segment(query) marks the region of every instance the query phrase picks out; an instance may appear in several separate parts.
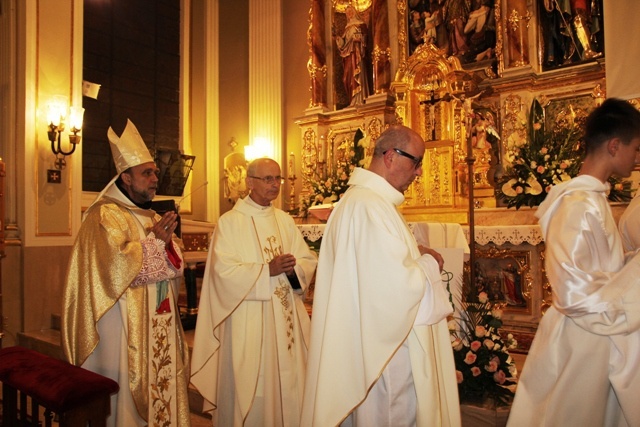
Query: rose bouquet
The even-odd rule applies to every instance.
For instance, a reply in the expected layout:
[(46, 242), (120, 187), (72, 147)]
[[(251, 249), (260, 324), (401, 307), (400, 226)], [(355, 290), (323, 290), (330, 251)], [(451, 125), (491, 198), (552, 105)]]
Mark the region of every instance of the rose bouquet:
[(460, 401), (481, 402), (489, 398), (497, 405), (507, 405), (515, 393), (508, 387), (515, 384), (517, 371), (508, 350), (517, 347), (517, 342), (510, 333), (507, 340), (503, 340), (499, 333), (499, 329), (502, 325), (501, 317), (502, 313), (501, 307), (488, 301), (487, 293), (480, 292), (477, 302), (462, 302), (460, 319), (456, 319), (456, 327), (451, 329), (453, 339), (452, 343)]

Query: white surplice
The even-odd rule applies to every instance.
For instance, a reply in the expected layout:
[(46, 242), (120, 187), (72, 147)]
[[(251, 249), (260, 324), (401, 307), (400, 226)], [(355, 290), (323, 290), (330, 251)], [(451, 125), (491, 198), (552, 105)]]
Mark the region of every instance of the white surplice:
[(350, 187), (330, 216), (323, 238), (314, 293), (311, 340), (301, 426), (313, 426), (364, 425), (388, 426), (455, 426), (461, 424), (454, 363), (445, 316), (453, 311), (435, 260), (429, 255), (421, 256), (415, 239), (397, 208), (405, 198), (379, 175), (357, 167), (349, 180)]
[[(309, 318), (301, 297), (311, 280), (317, 264), (317, 257), (309, 248), (293, 220), (288, 214), (271, 206), (262, 208), (248, 197), (238, 201), (232, 210), (221, 216), (216, 227), (209, 252), (201, 294), (192, 357), (192, 382), (205, 399), (205, 410), (212, 411), (214, 426), (298, 426), (308, 346)], [(274, 257), (291, 252), (296, 258), (295, 270), (302, 288), (299, 292), (293, 290), (285, 274), (270, 277), (268, 264)]]
[(553, 292), (553, 305), (542, 318), (525, 363), (517, 388), (508, 423), (512, 427), (535, 426), (640, 426), (640, 407), (637, 397), (640, 393), (640, 343), (637, 336), (640, 323), (640, 257), (632, 257), (626, 265), (623, 247), (607, 198), (608, 185), (591, 176), (583, 175), (554, 187), (536, 212), (546, 245), (546, 269)]

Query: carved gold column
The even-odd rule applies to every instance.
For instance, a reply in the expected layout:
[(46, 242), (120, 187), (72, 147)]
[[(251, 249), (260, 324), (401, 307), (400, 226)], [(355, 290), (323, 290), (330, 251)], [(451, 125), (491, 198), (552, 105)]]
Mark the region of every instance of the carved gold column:
[(397, 9), (398, 43), (397, 47), (398, 51), (398, 73), (403, 74), (407, 66), (407, 46), (408, 42), (407, 33), (407, 0), (397, 0)]
[(373, 52), (373, 72), (374, 94), (387, 93), (389, 89), (391, 80), (390, 63), (391, 50), (389, 44), (389, 25), (387, 5), (387, 0), (374, 0), (372, 9), (373, 15), (373, 39), (374, 43)]
[(528, 30), (531, 15), (528, 10), (525, 15), (521, 16), (514, 8), (509, 17), (510, 28), (514, 36), (514, 40), (517, 40), (519, 44), (518, 50), (520, 55), (519, 59), (511, 63), (517, 67), (526, 65), (529, 63), (528, 56), (528, 50), (524, 47), (529, 45), (525, 40), (526, 36), (525, 30)]
[(326, 58), (326, 48), (324, 32), (325, 26), (325, 18), (324, 13), (323, 0), (312, 0), (309, 12), (309, 26), (307, 34), (307, 43), (309, 47), (310, 56), (307, 64), (310, 80), (310, 87), (311, 97), (309, 107), (326, 107), (327, 103), (326, 82), (327, 73)]
[(519, 0), (507, 1), (507, 14), (506, 18), (508, 22), (507, 28), (509, 50), (509, 66), (514, 67), (521, 67), (529, 64), (529, 39), (528, 35), (529, 29), (529, 22), (532, 16), (530, 11), (527, 8), (526, 2)]

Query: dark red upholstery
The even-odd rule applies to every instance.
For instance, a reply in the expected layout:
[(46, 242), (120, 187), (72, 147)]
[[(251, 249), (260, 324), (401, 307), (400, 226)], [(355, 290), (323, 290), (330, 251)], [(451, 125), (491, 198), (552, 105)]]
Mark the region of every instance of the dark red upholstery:
[(16, 346), (0, 349), (0, 382), (10, 386), (30, 396), (40, 404), (57, 413), (62, 413), (72, 409), (100, 396), (111, 395), (119, 390), (119, 386), (115, 381), (92, 372), (23, 347)]

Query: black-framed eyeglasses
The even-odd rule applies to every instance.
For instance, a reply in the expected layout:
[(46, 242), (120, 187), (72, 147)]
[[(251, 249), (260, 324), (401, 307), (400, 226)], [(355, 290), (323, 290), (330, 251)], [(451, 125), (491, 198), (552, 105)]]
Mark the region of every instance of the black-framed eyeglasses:
[(262, 177), (252, 176), (248, 176), (251, 178), (260, 180), (264, 182), (269, 185), (271, 185), (275, 183), (282, 184), (284, 183), (284, 178), (281, 176), (270, 176)]
[[(404, 151), (397, 148), (393, 148), (393, 149), (396, 153), (413, 161), (414, 165), (414, 169), (418, 169), (422, 164), (423, 158), (414, 156)], [(386, 150), (384, 153), (383, 151), (383, 155), (386, 154)]]

